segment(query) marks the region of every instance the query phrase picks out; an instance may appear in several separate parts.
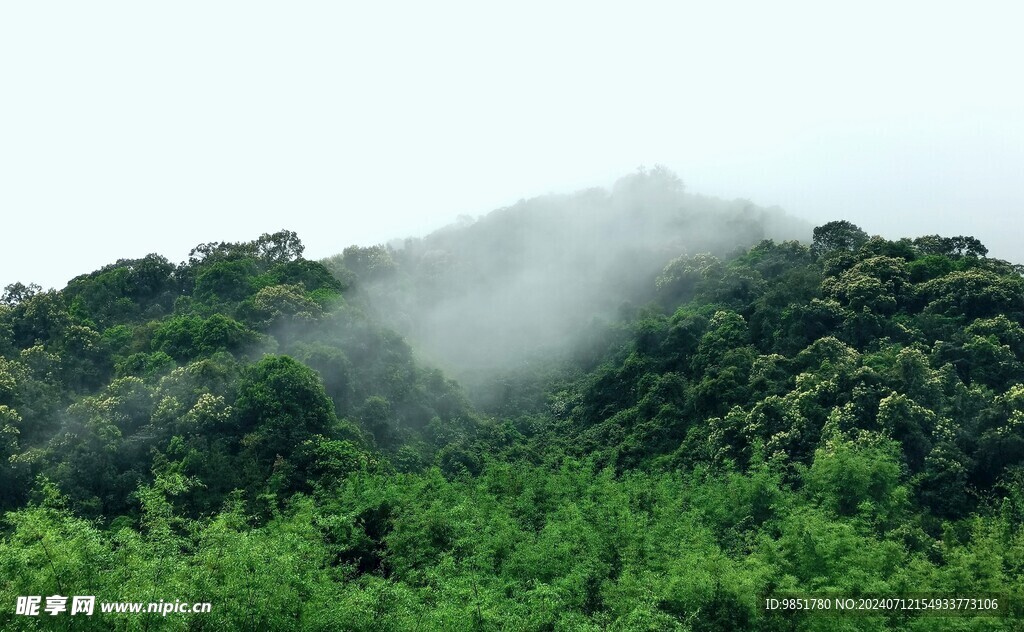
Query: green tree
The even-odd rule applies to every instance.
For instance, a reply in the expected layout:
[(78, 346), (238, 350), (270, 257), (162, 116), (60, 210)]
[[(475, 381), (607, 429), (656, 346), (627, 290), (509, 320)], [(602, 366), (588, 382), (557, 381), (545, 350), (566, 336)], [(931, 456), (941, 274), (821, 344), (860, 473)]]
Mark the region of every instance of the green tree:
[(811, 250), (816, 256), (822, 256), (844, 251), (856, 251), (868, 241), (868, 235), (859, 227), (846, 220), (831, 221), (814, 229)]
[(234, 415), (243, 451), (258, 470), (266, 472), (278, 457), (288, 459), (301, 444), (318, 436), (335, 437), (340, 430), (333, 405), (325, 393), (320, 377), (312, 370), (287, 356), (268, 356), (242, 371), (238, 387), (238, 395), (234, 405)]

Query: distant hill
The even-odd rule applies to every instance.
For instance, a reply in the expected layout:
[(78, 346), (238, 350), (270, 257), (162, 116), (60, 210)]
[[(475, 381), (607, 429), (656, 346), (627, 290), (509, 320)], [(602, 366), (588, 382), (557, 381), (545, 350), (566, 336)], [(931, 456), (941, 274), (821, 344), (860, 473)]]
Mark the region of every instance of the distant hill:
[(661, 167), (624, 176), (609, 190), (594, 188), (567, 195), (548, 195), (526, 200), (475, 219), (468, 218), (426, 236), (368, 248), (351, 247), (325, 262), (329, 268), (358, 276), (356, 286), (377, 317), (403, 334), (424, 357), (467, 383), (485, 374), (521, 366), (531, 358), (561, 350), (595, 319), (616, 319), (624, 308), (641, 305), (653, 297), (655, 278), (672, 259), (684, 254), (709, 253), (722, 256), (736, 249), (748, 247), (766, 238), (810, 240), (811, 227), (776, 208), (764, 209), (744, 200), (727, 201), (687, 193), (679, 177)]

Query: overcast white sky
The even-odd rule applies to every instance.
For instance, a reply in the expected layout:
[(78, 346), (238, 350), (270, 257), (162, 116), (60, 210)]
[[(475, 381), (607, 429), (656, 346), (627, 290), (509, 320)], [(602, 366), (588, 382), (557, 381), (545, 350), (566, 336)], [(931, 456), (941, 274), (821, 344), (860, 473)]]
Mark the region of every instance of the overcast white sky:
[(998, 256), (1024, 262), (1019, 246), (1024, 202), (1024, 41), (1021, 3), (862, 2), (838, 3), (621, 2), (409, 3), (364, 2), (4, 2), (0, 14), (0, 285), (18, 280), (59, 287), (72, 277), (118, 259), (158, 252), (177, 262), (199, 241), (246, 240), (284, 227), (298, 231), (311, 258), (332, 254), (353, 243), (369, 244), (427, 232), (466, 214), (476, 216), (524, 197), (609, 184), (640, 165), (663, 164), (680, 174), (690, 191), (778, 206), (815, 222), (847, 217), (872, 233), (896, 236), (938, 232), (975, 234)]

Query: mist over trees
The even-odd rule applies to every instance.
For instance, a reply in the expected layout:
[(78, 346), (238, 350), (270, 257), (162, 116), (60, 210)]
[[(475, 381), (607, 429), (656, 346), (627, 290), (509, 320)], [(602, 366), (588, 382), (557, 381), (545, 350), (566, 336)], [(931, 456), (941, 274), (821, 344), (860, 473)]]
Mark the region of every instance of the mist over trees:
[(342, 255), (324, 261), (329, 268), (353, 272), (373, 314), (406, 337), (423, 357), (463, 381), (478, 382), (507, 370), (525, 368), (531, 358), (542, 358), (565, 351), (598, 321), (611, 322), (653, 299), (654, 279), (671, 259), (682, 254), (710, 253), (719, 257), (767, 238), (779, 240), (810, 238), (810, 226), (775, 209), (762, 209), (742, 200), (728, 202), (686, 193), (681, 178), (660, 166), (623, 177), (610, 190), (590, 189), (571, 195), (552, 195), (529, 199), (474, 219), (468, 218), (424, 237), (396, 241), (387, 246), (347, 248)]
[[(288, 630), (1013, 630), (1024, 613), (1024, 283), (1021, 267), (991, 257), (974, 237), (929, 235), (888, 241), (842, 219), (810, 229), (778, 212), (686, 194), (674, 175), (657, 169), (628, 176), (612, 190), (537, 198), (393, 247), (350, 248), (325, 262), (307, 260), (298, 235), (285, 230), (241, 243), (202, 243), (179, 265), (157, 255), (117, 261), (54, 290), (12, 283), (0, 301), (0, 628)], [(1009, 616), (924, 616), (912, 611), (849, 617), (764, 611), (763, 596), (781, 594), (995, 596)], [(210, 614), (15, 616), (17, 596), (95, 595), (98, 601), (210, 601)]]

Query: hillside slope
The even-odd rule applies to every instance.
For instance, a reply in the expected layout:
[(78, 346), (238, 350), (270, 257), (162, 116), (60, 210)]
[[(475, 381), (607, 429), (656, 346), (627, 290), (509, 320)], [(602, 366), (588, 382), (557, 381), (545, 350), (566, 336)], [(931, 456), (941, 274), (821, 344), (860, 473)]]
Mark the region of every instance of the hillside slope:
[[(672, 254), (647, 280), (614, 300), (643, 300), (598, 327), (602, 334), (528, 370), (504, 373), (505, 394), (485, 413), (471, 406), (459, 384), (417, 363), (413, 346), (375, 321), (374, 266), (383, 261), (395, 278), (416, 279), (394, 252), (354, 250), (327, 265), (306, 260), (296, 235), (285, 231), (240, 244), (202, 244), (179, 266), (156, 256), (112, 264), (51, 293), (12, 285), (0, 306), (0, 599), (0, 628), (37, 629), (42, 622), (76, 628), (354, 630), (971, 630), (1014, 629), (1020, 619), (986, 616), (930, 617), (911, 612), (835, 618), (802, 611), (790, 616), (764, 611), (762, 596), (781, 593), (973, 596), (998, 598), (1004, 613), (1024, 614), (1024, 282), (1020, 267), (986, 257), (985, 247), (970, 237), (883, 240), (844, 221), (815, 228), (812, 242), (760, 240), (748, 248)], [(98, 601), (211, 602), (210, 613), (79, 618), (13, 615), (13, 604), (24, 595), (95, 595)], [(430, 297), (384, 294), (383, 299), (415, 305)]]

